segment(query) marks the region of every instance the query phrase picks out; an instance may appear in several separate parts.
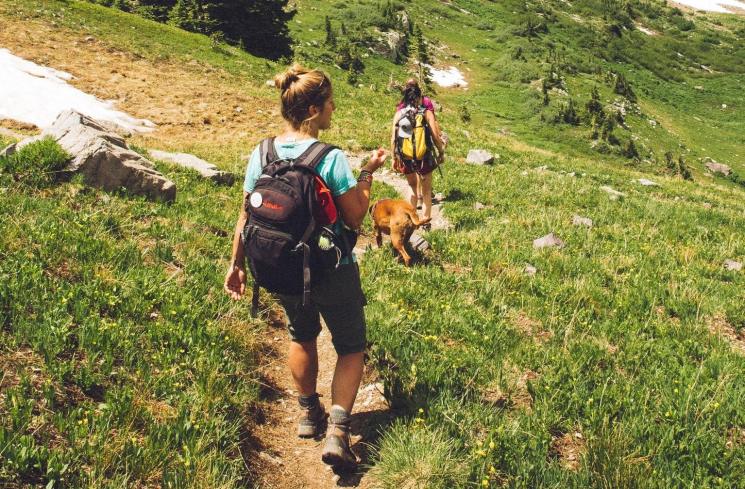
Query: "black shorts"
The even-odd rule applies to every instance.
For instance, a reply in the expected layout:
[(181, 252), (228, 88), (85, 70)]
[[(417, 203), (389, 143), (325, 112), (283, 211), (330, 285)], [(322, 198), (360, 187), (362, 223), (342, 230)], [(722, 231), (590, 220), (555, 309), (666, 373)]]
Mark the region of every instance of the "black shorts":
[(293, 296), (279, 295), (280, 302), (285, 310), (288, 320), (288, 329), (292, 341), (301, 343), (315, 340), (321, 331), (320, 317), (322, 316), (331, 334), (334, 347), (338, 355), (362, 352), (366, 346), (366, 326), (363, 307), (367, 303), (361, 287), (358, 264), (354, 263), (340, 265), (337, 269), (330, 272), (311, 288), (311, 302), (304, 307), (301, 296)]

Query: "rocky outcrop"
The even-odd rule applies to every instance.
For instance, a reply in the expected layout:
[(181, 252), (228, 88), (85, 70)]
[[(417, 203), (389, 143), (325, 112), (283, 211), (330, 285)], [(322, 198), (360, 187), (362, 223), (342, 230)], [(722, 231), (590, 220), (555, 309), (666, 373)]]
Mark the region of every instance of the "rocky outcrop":
[(496, 158), (493, 154), (486, 150), (480, 149), (471, 149), (468, 153), (466, 161), (471, 164), (482, 165), (493, 164)]
[(176, 194), (176, 185), (156, 170), (150, 161), (128, 148), (123, 138), (107, 129), (96, 121), (73, 110), (69, 110), (61, 113), (52, 125), (37, 136), (23, 140), (5, 149), (5, 154), (10, 154), (31, 143), (47, 137), (53, 138), (72, 158), (64, 170), (67, 175), (82, 174), (86, 184), (109, 191), (117, 190), (123, 188), (135, 195), (143, 195), (153, 200), (174, 201)]
[(390, 60), (395, 61), (401, 57), (405, 51), (405, 47), (407, 40), (406, 35), (401, 32), (394, 30), (380, 33), (380, 42), (377, 47), (377, 51), (384, 55), (384, 56)]
[(715, 174), (720, 174), (724, 176), (729, 176), (732, 172), (731, 167), (725, 164), (719, 163), (714, 160), (710, 158), (705, 158), (704, 163), (705, 167), (710, 171)]
[(211, 180), (217, 184), (232, 185), (235, 180), (235, 174), (219, 170), (216, 166), (191, 154), (183, 153), (173, 153), (157, 150), (150, 150), (149, 154), (154, 159), (169, 162), (180, 166), (194, 170), (204, 178)]
[(565, 244), (562, 240), (557, 237), (554, 233), (549, 233), (549, 234), (540, 238), (533, 240), (533, 246), (535, 249), (552, 248), (556, 247), (559, 248), (563, 248)]

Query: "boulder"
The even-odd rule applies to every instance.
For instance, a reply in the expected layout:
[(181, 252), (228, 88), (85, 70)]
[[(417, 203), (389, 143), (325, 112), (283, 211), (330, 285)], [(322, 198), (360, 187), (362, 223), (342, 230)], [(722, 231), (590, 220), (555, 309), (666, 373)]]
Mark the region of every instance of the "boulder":
[(645, 178), (639, 178), (637, 181), (643, 186), (657, 186), (659, 185), (655, 182)]
[(395, 30), (383, 32), (380, 33), (380, 42), (376, 48), (378, 52), (388, 58), (389, 60), (396, 61), (404, 52), (407, 40), (406, 36), (402, 33)]
[(192, 169), (199, 173), (203, 178), (211, 180), (217, 184), (232, 185), (235, 180), (235, 174), (219, 170), (216, 166), (191, 154), (183, 153), (173, 153), (157, 150), (149, 150), (150, 156), (155, 159), (172, 163), (187, 168)]
[(592, 219), (584, 217), (582, 217), (578, 215), (574, 215), (572, 220), (572, 224), (576, 226), (584, 226), (589, 228), (593, 227), (593, 223)]
[(561, 248), (564, 246), (564, 242), (560, 239), (553, 233), (549, 233), (548, 235), (538, 238), (533, 241), (533, 247), (536, 249), (549, 248), (556, 247)]
[(409, 242), (413, 249), (419, 252), (423, 252), (429, 249), (430, 245), (419, 233), (415, 231), (410, 237)]
[(600, 189), (601, 190), (605, 192), (610, 196), (611, 200), (616, 200), (626, 195), (625, 193), (618, 191), (609, 186), (601, 186)]
[(492, 164), (495, 160), (495, 156), (488, 151), (481, 149), (471, 149), (468, 153), (466, 161), (472, 164), (481, 165)]
[(729, 176), (732, 172), (731, 167), (725, 164), (719, 163), (714, 160), (710, 158), (707, 158), (704, 163), (706, 168), (710, 171), (715, 174), (720, 174), (724, 176)]
[(27, 145), (46, 137), (52, 137), (66, 151), (73, 157), (63, 171), (68, 175), (82, 174), (86, 184), (109, 191), (117, 190), (123, 188), (136, 195), (143, 195), (154, 200), (174, 201), (176, 193), (176, 185), (154, 169), (154, 165), (145, 158), (128, 148), (123, 138), (107, 130), (96, 121), (73, 110), (68, 110), (61, 113), (52, 125), (46, 129), (38, 136), (30, 137), (3, 150), (11, 154)]

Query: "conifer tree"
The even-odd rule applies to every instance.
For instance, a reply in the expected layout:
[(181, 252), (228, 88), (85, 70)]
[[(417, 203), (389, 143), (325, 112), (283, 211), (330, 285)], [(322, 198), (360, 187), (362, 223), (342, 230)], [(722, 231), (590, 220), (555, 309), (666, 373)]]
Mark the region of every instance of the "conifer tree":
[(331, 22), (327, 15), (325, 18), (325, 26), (326, 36), (325, 43), (327, 46), (334, 47), (336, 46), (337, 39), (332, 27)]

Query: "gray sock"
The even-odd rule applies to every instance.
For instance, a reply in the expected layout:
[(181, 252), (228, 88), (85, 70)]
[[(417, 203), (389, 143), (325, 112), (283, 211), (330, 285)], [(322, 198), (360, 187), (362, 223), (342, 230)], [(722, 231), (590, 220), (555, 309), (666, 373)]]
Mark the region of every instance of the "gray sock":
[(350, 424), (351, 418), (350, 414), (344, 409), (339, 406), (334, 405), (336, 406), (332, 406), (329, 419), (332, 424), (340, 425), (344, 425), (348, 426)]
[(302, 395), (298, 397), (298, 401), (300, 406), (306, 409), (310, 409), (315, 407), (319, 405), (319, 397), (320, 397), (318, 393), (315, 393), (309, 396), (302, 396)]

